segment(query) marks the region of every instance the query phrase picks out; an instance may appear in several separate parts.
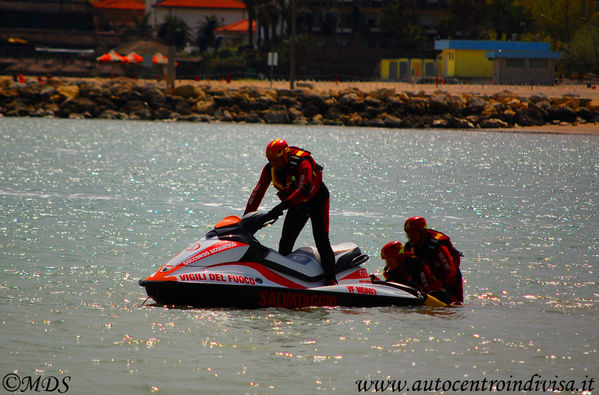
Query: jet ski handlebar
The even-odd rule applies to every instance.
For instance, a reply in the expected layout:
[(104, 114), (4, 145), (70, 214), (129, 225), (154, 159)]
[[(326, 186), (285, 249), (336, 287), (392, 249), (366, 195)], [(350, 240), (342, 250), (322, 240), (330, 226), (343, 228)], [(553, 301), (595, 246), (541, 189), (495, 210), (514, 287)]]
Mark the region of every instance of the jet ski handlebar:
[(259, 230), (263, 228), (271, 225), (278, 221), (278, 217), (273, 217), (268, 211), (267, 213), (251, 212), (243, 216), (241, 220), (241, 224), (249, 233), (253, 235)]

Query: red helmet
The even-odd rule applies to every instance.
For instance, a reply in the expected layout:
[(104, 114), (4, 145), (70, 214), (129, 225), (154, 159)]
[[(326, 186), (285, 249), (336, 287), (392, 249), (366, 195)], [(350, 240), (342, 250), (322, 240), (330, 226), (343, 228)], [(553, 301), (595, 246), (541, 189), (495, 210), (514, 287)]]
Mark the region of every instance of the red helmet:
[(395, 255), (396, 254), (401, 254), (403, 247), (402, 243), (398, 241), (391, 241), (381, 248), (381, 259), (385, 260)]
[(407, 233), (408, 230), (416, 230), (422, 232), (426, 230), (427, 228), (427, 223), (425, 219), (425, 218), (419, 216), (415, 216), (406, 220), (405, 224), (404, 225), (404, 229)]
[(270, 161), (274, 160), (277, 158), (282, 157), (286, 164), (289, 160), (290, 151), (289, 146), (285, 140), (281, 139), (277, 139), (272, 141), (267, 145), (266, 150), (266, 158)]

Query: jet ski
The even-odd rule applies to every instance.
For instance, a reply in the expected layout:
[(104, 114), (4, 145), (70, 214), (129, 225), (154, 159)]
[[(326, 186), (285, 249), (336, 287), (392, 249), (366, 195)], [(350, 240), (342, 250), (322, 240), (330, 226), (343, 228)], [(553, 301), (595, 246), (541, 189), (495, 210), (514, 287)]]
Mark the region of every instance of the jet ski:
[(154, 273), (138, 283), (146, 290), (147, 295), (159, 305), (174, 306), (207, 307), (262, 308), (268, 307), (297, 308), (327, 306), (371, 307), (376, 306), (446, 306), (442, 302), (411, 287), (398, 283), (382, 281), (370, 276), (362, 265), (369, 259), (354, 243), (344, 243), (333, 246), (336, 263), (335, 269), (338, 285), (324, 286), (324, 276), (316, 247), (302, 247), (285, 256), (261, 244), (254, 236), (258, 230), (275, 222), (268, 214), (253, 212), (240, 217), (230, 216), (223, 219), (199, 241), (192, 244), (176, 255)]

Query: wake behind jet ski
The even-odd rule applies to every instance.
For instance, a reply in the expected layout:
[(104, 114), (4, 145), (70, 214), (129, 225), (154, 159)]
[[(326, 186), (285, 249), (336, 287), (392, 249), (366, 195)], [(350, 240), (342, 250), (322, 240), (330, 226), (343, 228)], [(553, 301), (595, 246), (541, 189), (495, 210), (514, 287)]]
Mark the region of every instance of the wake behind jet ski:
[(253, 308), (270, 307), (301, 308), (311, 306), (420, 306), (445, 306), (442, 302), (413, 288), (398, 283), (373, 280), (361, 265), (369, 259), (354, 243), (343, 243), (333, 247), (335, 258), (335, 269), (338, 285), (325, 286), (325, 279), (316, 249), (312, 247), (302, 247), (285, 256), (261, 244), (254, 236), (259, 229), (275, 222), (270, 215), (253, 212), (245, 215), (241, 218), (234, 216), (224, 218), (198, 242), (194, 243), (176, 255), (152, 275), (138, 283), (146, 289), (147, 295), (160, 305), (176, 306)]

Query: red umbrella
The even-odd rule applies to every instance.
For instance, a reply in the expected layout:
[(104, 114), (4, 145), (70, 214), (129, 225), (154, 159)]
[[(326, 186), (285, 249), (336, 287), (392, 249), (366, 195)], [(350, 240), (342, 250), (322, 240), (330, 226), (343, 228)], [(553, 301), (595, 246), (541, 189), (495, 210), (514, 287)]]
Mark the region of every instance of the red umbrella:
[(143, 57), (138, 54), (135, 52), (131, 52), (123, 58), (123, 62), (126, 63), (139, 63), (143, 62)]
[(154, 54), (152, 60), (154, 64), (167, 64), (169, 59), (160, 53), (158, 52)]
[(104, 54), (97, 58), (96, 57), (96, 61), (103, 63), (122, 63), (124, 58), (113, 50), (112, 50), (108, 53)]

